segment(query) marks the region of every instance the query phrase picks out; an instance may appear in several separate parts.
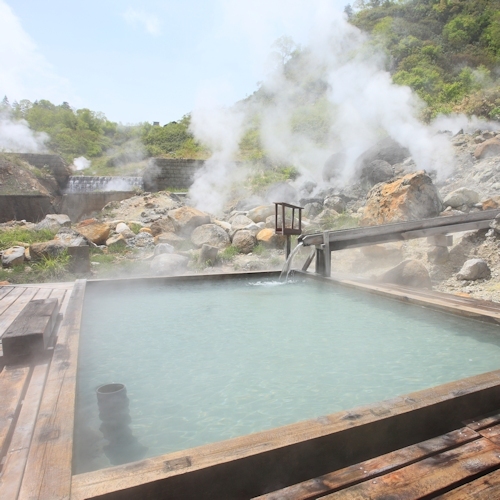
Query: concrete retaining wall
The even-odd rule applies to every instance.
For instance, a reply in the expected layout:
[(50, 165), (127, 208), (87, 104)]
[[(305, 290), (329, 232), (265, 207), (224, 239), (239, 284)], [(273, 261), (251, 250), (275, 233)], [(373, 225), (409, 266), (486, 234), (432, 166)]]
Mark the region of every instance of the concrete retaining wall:
[(108, 203), (112, 201), (120, 201), (132, 197), (136, 193), (132, 192), (112, 191), (108, 192), (67, 193), (63, 195), (61, 204), (58, 210), (59, 213), (67, 214), (73, 223), (83, 219), (87, 216), (91, 216), (93, 212), (100, 211)]
[(2, 195), (0, 198), (0, 222), (5, 222), (13, 220), (25, 220), (31, 222), (38, 222), (44, 218), (48, 213), (56, 213), (52, 203), (52, 198), (41, 195)]

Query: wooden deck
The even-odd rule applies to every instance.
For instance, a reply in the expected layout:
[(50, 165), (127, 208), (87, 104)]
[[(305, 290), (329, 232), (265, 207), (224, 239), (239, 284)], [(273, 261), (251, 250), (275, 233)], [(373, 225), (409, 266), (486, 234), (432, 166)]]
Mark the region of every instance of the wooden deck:
[[(25, 363), (1, 366), (0, 375), (0, 499), (110, 499), (163, 498), (167, 499), (214, 498), (311, 499), (315, 498), (376, 499), (407, 499), (440, 498), (451, 500), (468, 498), (487, 499), (500, 498), (500, 370), (362, 407), (275, 429), (115, 467), (73, 476), (71, 472), (78, 341), (86, 281), (71, 283), (12, 286), (0, 287), (0, 339), (31, 300), (57, 298), (61, 304), (59, 319), (48, 352)], [(343, 284), (398, 299), (500, 323), (500, 305), (432, 292), (340, 280)]]
[[(81, 309), (76, 298), (83, 293), (84, 282), (12, 286), (0, 286), (0, 340), (30, 301), (40, 299), (57, 298), (60, 306), (60, 314), (46, 352), (3, 366), (3, 356), (0, 377), (0, 499), (5, 500), (44, 498), (50, 499), (68, 498), (70, 493), (73, 421), (74, 384), (76, 372), (76, 350), (71, 345), (72, 339), (78, 339)], [(71, 415), (64, 421), (64, 407)]]

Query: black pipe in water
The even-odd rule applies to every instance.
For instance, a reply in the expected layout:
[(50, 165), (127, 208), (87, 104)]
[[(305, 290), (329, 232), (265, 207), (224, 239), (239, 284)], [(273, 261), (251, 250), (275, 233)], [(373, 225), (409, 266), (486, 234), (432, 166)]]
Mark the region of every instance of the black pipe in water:
[(112, 465), (118, 465), (139, 460), (143, 458), (148, 448), (139, 443), (129, 427), (131, 420), (129, 412), (129, 400), (127, 396), (126, 388), (123, 384), (117, 383), (100, 385), (96, 390), (99, 412), (99, 416), (102, 422), (100, 429), (104, 437), (109, 443), (104, 448), (104, 452), (110, 461)]

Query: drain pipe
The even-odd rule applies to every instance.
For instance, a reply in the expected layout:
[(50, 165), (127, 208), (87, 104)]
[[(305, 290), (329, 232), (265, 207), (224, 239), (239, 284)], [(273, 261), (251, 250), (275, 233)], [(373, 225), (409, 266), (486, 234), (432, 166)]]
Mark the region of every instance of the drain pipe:
[(129, 412), (129, 400), (127, 396), (126, 388), (123, 384), (117, 383), (100, 385), (96, 390), (100, 418), (102, 423), (100, 429), (104, 437), (109, 443), (104, 448), (104, 452), (110, 461), (112, 465), (118, 465), (139, 460), (143, 458), (148, 448), (139, 443), (129, 427), (131, 420)]

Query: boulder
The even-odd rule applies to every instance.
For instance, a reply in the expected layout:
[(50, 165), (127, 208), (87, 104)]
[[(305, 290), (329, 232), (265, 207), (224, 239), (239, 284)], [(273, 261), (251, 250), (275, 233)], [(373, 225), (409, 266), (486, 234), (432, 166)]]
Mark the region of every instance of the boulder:
[(491, 274), (490, 268), (485, 260), (481, 259), (470, 259), (465, 262), (457, 275), (457, 279), (462, 280), (467, 280), (472, 281), (480, 279), (486, 279), (490, 278)]
[[(173, 231), (182, 235), (188, 236), (198, 227), (210, 223), (210, 216), (207, 214), (195, 208), (187, 206), (169, 211), (168, 216), (178, 225), (178, 230)], [(167, 232), (166, 230), (161, 232)]]
[(129, 232), (130, 230), (130, 229), (128, 225), (123, 222), (121, 222), (117, 224), (115, 229), (116, 233), (120, 234), (121, 233), (128, 230)]
[(476, 191), (463, 187), (449, 193), (444, 199), (443, 204), (444, 206), (453, 208), (457, 209), (463, 206), (471, 207), (479, 202), (479, 195)]
[(216, 224), (205, 224), (195, 228), (191, 235), (191, 242), (198, 248), (205, 244), (222, 249), (228, 247), (231, 243), (230, 238), (226, 231)]
[(169, 217), (163, 217), (158, 220), (152, 223), (149, 229), (150, 229), (152, 235), (155, 236), (162, 233), (175, 233), (178, 231), (179, 227), (175, 220)]
[[(346, 208), (346, 204), (343, 198), (339, 196), (335, 195), (333, 195), (326, 198), (325, 199), (323, 204), (324, 208), (324, 209), (328, 209), (333, 210), (338, 213), (344, 212)], [(318, 214), (320, 213), (319, 211)]]
[(106, 240), (106, 245), (108, 248), (117, 249), (126, 247), (126, 241), (123, 235), (121, 234), (117, 234), (112, 236)]
[(264, 228), (258, 233), (256, 237), (257, 241), (268, 247), (273, 248), (283, 248), (284, 245), (287, 238), (282, 235), (275, 234), (274, 229), (270, 228)]
[(199, 257), (199, 262), (204, 265), (209, 265), (213, 266), (217, 261), (219, 249), (209, 245), (205, 244), (202, 245)]
[(385, 272), (379, 279), (381, 282), (417, 288), (422, 288), (431, 289), (432, 285), (428, 270), (420, 261), (409, 259), (402, 262), (395, 267)]
[(83, 246), (87, 245), (87, 241), (85, 237), (84, 237), (76, 231), (69, 227), (62, 227), (54, 237), (54, 240), (58, 241), (66, 247)]
[(213, 223), (219, 226), (227, 232), (229, 233), (231, 230), (231, 225), (229, 222), (218, 220), (214, 220)]
[(256, 238), (252, 232), (248, 230), (241, 230), (236, 232), (233, 238), (232, 242), (233, 246), (237, 248), (240, 253), (246, 254), (251, 253), (256, 244)]
[(495, 218), (495, 219), (490, 222), (489, 227), (494, 230), (494, 232), (498, 235), (500, 235), (500, 214), (498, 214)]
[(25, 260), (25, 248), (21, 246), (15, 246), (4, 250), (1, 254), (1, 262), (3, 267), (11, 267), (23, 264)]
[(323, 210), (323, 206), (321, 203), (315, 202), (311, 202), (313, 203), (309, 203), (305, 204), (303, 212), (303, 216), (307, 218), (311, 219), (317, 216)]
[(144, 232), (152, 235), (152, 230), (148, 227), (143, 227), (138, 231), (140, 232)]
[(95, 219), (88, 219), (81, 222), (75, 227), (76, 231), (95, 244), (100, 245), (104, 244), (108, 238), (110, 233), (110, 227), (107, 223), (100, 222)]
[(66, 245), (62, 244), (60, 240), (54, 240), (56, 239), (45, 242), (37, 243), (33, 243), (29, 248), (29, 253), (32, 260), (40, 260), (44, 258), (51, 257), (55, 257), (63, 252), (67, 248)]
[(339, 213), (332, 209), (325, 209), (314, 219), (315, 221), (316, 222), (322, 225), (328, 225), (332, 223), (339, 215)]
[(487, 140), (478, 145), (474, 151), (474, 155), (476, 159), (482, 159), (490, 157), (500, 156), (500, 139), (496, 137)]
[(181, 275), (186, 271), (189, 260), (186, 256), (173, 253), (166, 253), (155, 256), (150, 263), (150, 269), (153, 274), (158, 275)]
[(356, 171), (362, 172), (364, 168), (368, 166), (373, 162), (377, 160), (381, 160), (387, 162), (390, 166), (401, 162), (406, 158), (410, 156), (410, 153), (408, 149), (402, 146), (393, 139), (389, 137), (387, 137), (368, 149), (355, 160)]
[(138, 234), (130, 238), (126, 238), (127, 242), (127, 245), (141, 248), (150, 247), (154, 247), (154, 239), (152, 235), (148, 233), (143, 232), (139, 232)]
[(174, 253), (174, 247), (171, 245), (167, 243), (161, 243), (157, 245), (156, 244), (154, 251), (154, 256), (158, 256), (157, 255)]
[(242, 229), (251, 224), (253, 224), (253, 220), (249, 218), (244, 215), (239, 214), (232, 217), (228, 220), (231, 225), (231, 229), (233, 232)]
[(498, 208), (500, 207), (500, 196), (493, 196), (481, 202), (481, 206), (482, 210), (486, 210)]
[(179, 236), (174, 233), (162, 233), (154, 237), (154, 243), (157, 244), (166, 243), (172, 246), (177, 249), (180, 249), (185, 246), (186, 240)]
[(47, 214), (43, 220), (36, 224), (35, 230), (48, 230), (56, 232), (62, 227), (71, 227), (71, 220), (68, 215), (62, 214)]
[(363, 186), (368, 189), (381, 182), (386, 182), (394, 177), (394, 172), (393, 168), (390, 163), (384, 160), (375, 160), (370, 163), (362, 168), (360, 177), (360, 181)]
[(367, 195), (367, 202), (364, 208), (360, 225), (364, 226), (382, 224), (393, 222), (415, 220), (438, 216), (442, 209), (442, 203), (439, 194), (430, 177), (423, 171), (418, 171), (401, 177), (389, 183), (380, 183), (373, 187)]
[[(127, 227), (127, 228), (122, 230), (119, 234), (120, 234), (127, 240), (135, 237), (136, 235), (132, 230)], [(147, 234), (151, 236), (152, 237), (151, 233), (145, 232), (141, 233), (142, 234)]]
[(275, 204), (271, 205), (262, 205), (255, 208), (251, 210), (247, 213), (247, 217), (253, 221), (254, 223), (265, 222), (268, 217), (275, 214)]

